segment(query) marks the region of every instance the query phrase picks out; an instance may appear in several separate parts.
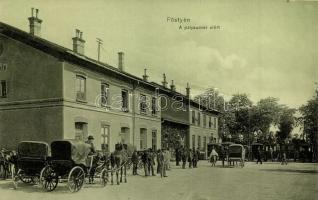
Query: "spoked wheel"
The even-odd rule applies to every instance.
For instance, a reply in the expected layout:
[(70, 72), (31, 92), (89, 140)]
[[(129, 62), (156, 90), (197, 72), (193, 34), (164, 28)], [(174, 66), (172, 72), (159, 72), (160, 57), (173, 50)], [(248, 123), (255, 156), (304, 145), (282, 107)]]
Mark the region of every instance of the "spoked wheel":
[(6, 179), (6, 173), (4, 163), (3, 164), (1, 160), (0, 163), (0, 178)]
[(19, 175), (19, 179), (24, 183), (28, 183), (26, 184), (33, 183), (34, 182), (33, 177)]
[(77, 192), (83, 187), (85, 179), (85, 175), (84, 171), (81, 167), (77, 166), (73, 168), (72, 169), (69, 174), (68, 179), (68, 187), (71, 192)]
[(51, 166), (45, 166), (41, 171), (40, 178), (40, 182), (43, 188), (47, 190), (48, 191), (52, 191), (57, 187), (58, 183), (58, 177), (56, 173), (54, 171)]
[(108, 170), (107, 169), (103, 169), (101, 172), (100, 179), (101, 179), (101, 183), (102, 187), (105, 187), (107, 184), (109, 180)]
[(18, 171), (17, 173), (14, 165), (12, 165), (11, 168), (12, 173), (11, 173), (13, 185), (14, 189), (17, 189), (18, 187), (18, 182), (21, 171), (22, 170), (18, 170)]

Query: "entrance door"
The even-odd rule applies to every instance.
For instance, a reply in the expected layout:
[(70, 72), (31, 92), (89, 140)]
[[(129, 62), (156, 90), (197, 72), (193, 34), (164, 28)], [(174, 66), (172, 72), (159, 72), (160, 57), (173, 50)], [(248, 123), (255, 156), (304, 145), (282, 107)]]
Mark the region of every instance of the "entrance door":
[(143, 128), (141, 128), (140, 131), (140, 149), (142, 150), (147, 148), (147, 129)]

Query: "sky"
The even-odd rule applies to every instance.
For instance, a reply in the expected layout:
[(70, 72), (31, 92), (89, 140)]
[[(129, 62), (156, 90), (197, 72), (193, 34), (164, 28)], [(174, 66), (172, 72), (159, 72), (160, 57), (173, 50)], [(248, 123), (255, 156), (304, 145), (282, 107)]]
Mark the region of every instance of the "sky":
[[(41, 37), (68, 48), (72, 48), (72, 39), (77, 28), (83, 31), (83, 37), (86, 41), (85, 46), (85, 55), (97, 60), (97, 45), (96, 38), (101, 38), (103, 42), (101, 53), (101, 61), (115, 66), (119, 65), (117, 52), (121, 51), (125, 52), (125, 70), (141, 78), (146, 67), (150, 80), (161, 84), (163, 72), (165, 73), (169, 83), (174, 80), (177, 92), (185, 93), (186, 82), (190, 83), (192, 96), (201, 93), (206, 89), (214, 86), (228, 100), (232, 94), (247, 93), (250, 99), (255, 103), (261, 99), (269, 96), (279, 98), (281, 103), (296, 108), (303, 104), (313, 96), (316, 82), (318, 82), (318, 44), (317, 40), (318, 32), (318, 1), (284, 0), (178, 0), (173, 1), (163, 0), (126, 0), (121, 1), (111, 0), (44, 0), (0, 0), (0, 21), (9, 24), (25, 31), (29, 31), (29, 26), (27, 18), (31, 15), (31, 7), (39, 8), (39, 18), (43, 19)], [(207, 29), (184, 30), (188, 26), (206, 26)], [(171, 22), (168, 18), (190, 19), (188, 22)], [(218, 29), (209, 29), (218, 25)]]

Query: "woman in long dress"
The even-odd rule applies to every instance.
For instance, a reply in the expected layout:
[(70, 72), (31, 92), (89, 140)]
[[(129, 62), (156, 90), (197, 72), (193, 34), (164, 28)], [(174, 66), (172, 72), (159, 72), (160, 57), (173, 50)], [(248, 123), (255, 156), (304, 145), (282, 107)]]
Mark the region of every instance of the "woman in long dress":
[(216, 166), (215, 165), (217, 161), (218, 154), (213, 147), (209, 157), (210, 161), (212, 164), (212, 166)]

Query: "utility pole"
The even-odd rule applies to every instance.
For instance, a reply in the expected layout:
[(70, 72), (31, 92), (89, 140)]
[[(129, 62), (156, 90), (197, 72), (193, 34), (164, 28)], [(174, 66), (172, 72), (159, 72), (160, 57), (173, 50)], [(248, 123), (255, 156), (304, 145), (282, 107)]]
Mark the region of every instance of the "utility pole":
[(103, 42), (100, 38), (96, 38), (96, 40), (98, 44), (98, 61), (100, 61), (100, 48), (103, 43)]

